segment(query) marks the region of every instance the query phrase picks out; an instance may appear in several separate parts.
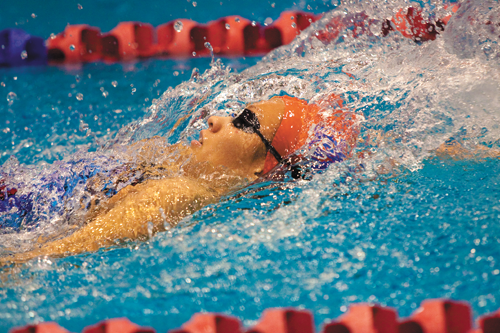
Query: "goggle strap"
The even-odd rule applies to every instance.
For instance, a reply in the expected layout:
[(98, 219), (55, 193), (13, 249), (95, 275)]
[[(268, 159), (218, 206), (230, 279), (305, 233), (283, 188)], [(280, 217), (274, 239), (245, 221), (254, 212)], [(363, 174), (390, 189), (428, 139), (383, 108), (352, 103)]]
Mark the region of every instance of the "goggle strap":
[(265, 145), (267, 150), (273, 155), (279, 164), (283, 163), (283, 160), (279, 153), (277, 151), (267, 139), (261, 134), (259, 130), (254, 127), (255, 128), (253, 128), (255, 132), (259, 137)]

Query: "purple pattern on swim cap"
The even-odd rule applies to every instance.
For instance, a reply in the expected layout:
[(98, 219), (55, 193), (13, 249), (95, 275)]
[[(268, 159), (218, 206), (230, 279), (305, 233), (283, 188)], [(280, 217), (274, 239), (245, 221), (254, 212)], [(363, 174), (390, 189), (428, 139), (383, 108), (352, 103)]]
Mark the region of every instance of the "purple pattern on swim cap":
[(344, 140), (337, 140), (335, 137), (335, 133), (323, 126), (317, 125), (314, 131), (313, 137), (309, 144), (310, 149), (314, 150), (311, 156), (311, 160), (314, 161), (312, 168), (318, 170), (325, 170), (330, 164), (343, 161), (345, 158), (346, 145)]

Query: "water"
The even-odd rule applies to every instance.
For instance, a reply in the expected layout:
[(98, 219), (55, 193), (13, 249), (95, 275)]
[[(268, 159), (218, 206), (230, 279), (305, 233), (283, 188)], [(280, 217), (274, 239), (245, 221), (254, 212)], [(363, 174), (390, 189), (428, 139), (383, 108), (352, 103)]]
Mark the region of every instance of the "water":
[[(154, 326), (159, 331), (180, 326), (196, 311), (225, 312), (239, 317), (250, 326), (265, 308), (287, 305), (313, 310), (317, 325), (346, 311), (348, 305), (355, 302), (374, 302), (397, 308), (401, 317), (411, 314), (425, 298), (448, 297), (470, 302), (477, 317), (500, 308), (499, 222), (500, 218), (500, 159), (486, 158), (459, 160), (437, 158), (432, 151), (452, 136), (468, 148), (480, 144), (499, 150), (500, 85), (499, 28), (483, 22), (499, 16), (500, 4), (496, 2), (464, 2), (438, 40), (418, 45), (394, 33), (384, 39), (369, 33), (381, 31), (381, 22), (361, 27), (366, 33), (354, 39), (352, 24), (330, 43), (322, 43), (314, 37), (334, 16), (355, 23), (361, 10), (374, 20), (388, 17), (405, 3), (393, 3), (341, 5), (298, 37), (291, 46), (278, 49), (262, 59), (224, 60), (210, 64), (210, 58), (179, 62), (155, 60), (133, 64), (107, 66), (96, 64), (74, 69), (2, 70), (4, 97), (13, 91), (18, 97), (3, 101), (1, 123), (2, 171), (17, 188), (37, 189), (36, 212), (25, 218), (3, 213), (3, 218), (22, 225), (24, 230), (0, 234), (3, 253), (31, 248), (34, 239), (72, 232), (71, 227), (81, 223), (78, 205), (87, 178), (121, 165), (119, 146), (160, 134), (171, 143), (196, 137), (209, 114), (228, 114), (238, 107), (282, 92), (314, 101), (330, 93), (342, 94), (349, 109), (365, 117), (360, 136), (364, 141), (355, 150), (365, 156), (332, 165), (325, 173), (313, 175), (312, 180), (262, 182), (236, 192), (184, 219), (178, 228), (153, 236), (149, 241), (65, 258), (40, 259), (3, 271), (0, 292), (0, 318), (5, 323), (2, 332), (13, 326), (41, 320), (53, 320), (73, 331), (106, 318), (126, 316), (138, 324)], [(431, 2), (424, 9), (424, 14), (446, 12), (439, 3)], [(171, 132), (172, 126), (190, 111), (192, 115)], [(91, 4), (81, 2), (83, 13)]]

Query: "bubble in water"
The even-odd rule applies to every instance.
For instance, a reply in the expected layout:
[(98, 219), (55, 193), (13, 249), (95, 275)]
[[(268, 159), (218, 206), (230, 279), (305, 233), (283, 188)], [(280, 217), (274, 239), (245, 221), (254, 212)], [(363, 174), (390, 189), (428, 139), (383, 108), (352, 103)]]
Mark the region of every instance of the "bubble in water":
[(21, 53), (21, 57), (23, 60), (27, 58), (28, 56), (26, 49), (25, 51), (24, 49)]
[(240, 22), (240, 18), (238, 16), (236, 19), (235, 17), (235, 22), (239, 23)]
[(197, 6), (197, 2), (193, 1), (192, 5), (194, 6), (192, 7), (196, 7)]
[(183, 28), (183, 23), (180, 21), (176, 21), (174, 25), (174, 30), (178, 32), (181, 32)]
[(211, 52), (213, 52), (213, 48), (209, 42), (205, 42), (204, 45), (205, 49), (206, 48)]
[(77, 100), (82, 101), (83, 99), (83, 94), (81, 93), (77, 93), (76, 98)]
[(76, 45), (71, 44), (69, 47), (70, 50), (73, 51), (74, 51), (76, 47), (74, 46)]
[(36, 18), (38, 16), (34, 13), (32, 13), (31, 16), (32, 18)]
[(77, 4), (77, 6), (78, 10), (82, 10), (83, 8), (84, 7), (80, 4)]
[(17, 99), (17, 95), (13, 92), (9, 92), (7, 95), (7, 99), (9, 106), (13, 104), (15, 99), (16, 101)]
[(296, 26), (297, 28), (296, 23), (292, 23), (291, 26), (292, 28), (296, 28)]
[(113, 87), (117, 87), (118, 83), (117, 81), (112, 81), (112, 83), (111, 83)]
[(225, 26), (225, 27), (228, 31), (230, 28), (230, 24), (226, 23)]

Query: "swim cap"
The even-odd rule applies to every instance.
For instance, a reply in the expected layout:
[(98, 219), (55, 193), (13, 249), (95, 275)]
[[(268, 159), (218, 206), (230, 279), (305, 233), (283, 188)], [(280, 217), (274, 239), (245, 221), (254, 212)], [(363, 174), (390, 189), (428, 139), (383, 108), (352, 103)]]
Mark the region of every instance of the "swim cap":
[[(272, 141), (272, 145), (283, 158), (287, 157), (308, 143), (308, 147), (313, 151), (311, 157), (318, 169), (323, 169), (334, 162), (343, 160), (350, 152), (355, 143), (358, 133), (356, 117), (353, 113), (346, 112), (341, 109), (344, 101), (337, 95), (333, 94), (318, 103), (309, 105), (307, 101), (295, 97), (285, 96), (276, 97), (284, 101), (285, 111), (281, 123)], [(268, 152), (266, 158), (263, 173), (265, 174), (272, 170), (278, 163), (272, 154)]]

